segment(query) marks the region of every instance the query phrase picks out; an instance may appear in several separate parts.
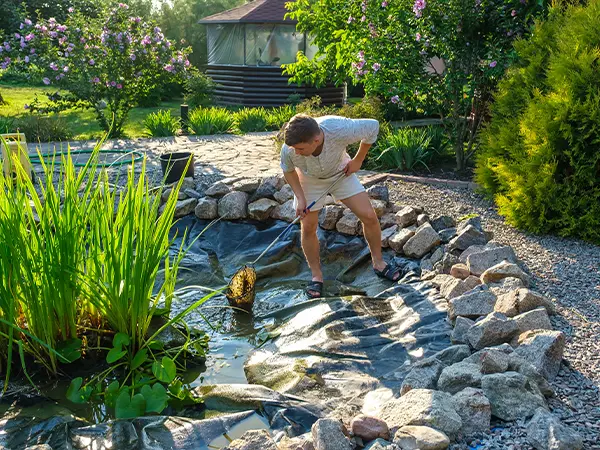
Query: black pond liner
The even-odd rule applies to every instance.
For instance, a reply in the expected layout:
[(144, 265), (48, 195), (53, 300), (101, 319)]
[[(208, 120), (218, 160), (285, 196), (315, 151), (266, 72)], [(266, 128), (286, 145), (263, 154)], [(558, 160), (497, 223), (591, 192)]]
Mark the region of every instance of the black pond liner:
[[(309, 430), (314, 421), (336, 409), (350, 408), (370, 410), (399, 392), (402, 381), (413, 362), (449, 346), (450, 325), (447, 320), (445, 301), (430, 284), (418, 281), (418, 262), (396, 257), (396, 262), (404, 268), (405, 276), (398, 284), (375, 277), (364, 239), (319, 230), (327, 299), (307, 300), (303, 291), (310, 274), (299, 247), (299, 232), (297, 228), (272, 249), (257, 268), (256, 297), (252, 315), (231, 310), (224, 296), (215, 297), (187, 318), (188, 325), (202, 328), (211, 334), (210, 351), (205, 370), (193, 384), (205, 400), (205, 410), (201, 417), (191, 411), (180, 411), (177, 416), (148, 417), (94, 424), (75, 419), (62, 403), (63, 413), (44, 420), (27, 410), (1, 423), (0, 446), (16, 450), (37, 443), (48, 443), (54, 450), (103, 448), (134, 449), (204, 449), (221, 448), (248, 429), (267, 428), (274, 434), (299, 435)], [(220, 221), (203, 233), (183, 260), (179, 286), (201, 285), (215, 288), (224, 286), (238, 269), (256, 257), (286, 226), (284, 222), (260, 223)], [(172, 231), (178, 236), (173, 246), (179, 247), (185, 228), (190, 243), (208, 223), (187, 216), (178, 222)], [(202, 292), (192, 291), (173, 304), (173, 315), (201, 297)], [(386, 251), (386, 259), (394, 258), (392, 251)], [(218, 329), (212, 332), (205, 319)]]

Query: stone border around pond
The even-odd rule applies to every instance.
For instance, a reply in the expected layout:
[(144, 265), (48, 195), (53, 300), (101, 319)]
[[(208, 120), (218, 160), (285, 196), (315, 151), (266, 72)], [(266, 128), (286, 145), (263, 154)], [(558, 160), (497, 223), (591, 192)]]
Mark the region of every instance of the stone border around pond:
[[(404, 380), (398, 397), (387, 402), (372, 416), (360, 415), (345, 423), (334, 417), (317, 420), (310, 433), (293, 438), (279, 436), (276, 444), (268, 433), (250, 432), (231, 444), (228, 449), (245, 449), (252, 445), (275, 449), (331, 450), (361, 448), (376, 449), (444, 449), (457, 439), (489, 432), (492, 416), (503, 421), (530, 420), (527, 430), (527, 441), (537, 449), (567, 448), (577, 450), (583, 446), (581, 437), (549, 412), (546, 398), (555, 395), (550, 384), (558, 374), (565, 345), (565, 334), (552, 328), (549, 316), (557, 313), (552, 301), (530, 288), (531, 278), (523, 269), (512, 247), (495, 242), (491, 233), (485, 231), (479, 217), (469, 217), (457, 224), (450, 216), (430, 214), (417, 205), (390, 205), (388, 189), (384, 184), (376, 184), (366, 189), (382, 226), (382, 246), (391, 248), (397, 254), (420, 260), (421, 280), (431, 283), (447, 301), (448, 320), (454, 325), (450, 339), (454, 345), (414, 364)], [(185, 179), (179, 194), (175, 216), (179, 218), (194, 213), (199, 219), (251, 220), (264, 221), (274, 219), (290, 222), (294, 219), (293, 192), (282, 176), (249, 179), (235, 178), (218, 181), (200, 195), (192, 179)], [(319, 214), (319, 225), (326, 230), (335, 230), (346, 235), (362, 235), (359, 219), (345, 207), (330, 198)], [(168, 199), (172, 189), (165, 189), (162, 200)]]

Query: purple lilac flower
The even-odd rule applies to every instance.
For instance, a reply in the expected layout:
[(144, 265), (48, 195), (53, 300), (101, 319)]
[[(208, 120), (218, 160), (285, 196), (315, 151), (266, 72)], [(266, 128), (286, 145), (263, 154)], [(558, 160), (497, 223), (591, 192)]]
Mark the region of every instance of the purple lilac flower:
[(141, 44), (145, 46), (146, 45), (150, 45), (151, 43), (151, 38), (148, 36), (146, 36), (142, 39)]
[(174, 66), (170, 64), (168, 64), (164, 66), (164, 70), (165, 70), (171, 73), (174, 71)]
[(369, 26), (370, 33), (372, 37), (377, 37), (378, 35), (374, 24), (373, 23), (369, 23), (368, 28)]
[(129, 6), (128, 5), (123, 3), (119, 3), (119, 5), (118, 6), (123, 9), (127, 9), (125, 10), (129, 9)]
[(94, 59), (90, 59), (88, 62), (88, 64), (93, 66), (94, 64), (95, 66), (95, 61)]
[(420, 41), (421, 39), (421, 35), (420, 33), (416, 33), (416, 41)]
[(381, 5), (384, 9), (385, 8), (388, 6), (388, 2), (385, 0), (383, 1), (382, 1)]
[(99, 83), (100, 81), (99, 77), (94, 77), (92, 80), (93, 83)]
[(58, 82), (61, 78), (58, 74), (55, 78)]
[(361, 5), (362, 12), (365, 13), (367, 9), (367, 5), (366, 1), (363, 1)]
[(57, 30), (61, 32), (65, 32), (67, 29), (66, 25), (58, 25), (57, 28)]
[(122, 87), (122, 84), (118, 84), (116, 85), (117, 89), (122, 89), (123, 85)]
[(366, 17), (364, 14), (361, 18), (361, 22), (365, 22), (366, 21)]
[(511, 16), (514, 17), (517, 15), (516, 9), (515, 11), (514, 8), (511, 12)]
[(21, 39), (21, 35), (19, 33), (15, 33), (15, 35), (14, 33), (15, 39)]
[(50, 82), (49, 78), (46, 77), (42, 79), (42, 80), (45, 85), (49, 85), (50, 83)]
[(115, 87), (117, 83), (115, 81), (111, 81), (110, 84), (112, 87)]
[(186, 59), (184, 63), (185, 67), (189, 67), (191, 65), (190, 61)]
[(75, 8), (72, 7), (68, 8), (68, 12), (71, 13), (75, 12), (74, 11), (74, 9)]
[(492, 68), (496, 67), (497, 63), (497, 61), (493, 60), (495, 61), (493, 61), (488, 65)]
[(364, 50), (363, 52), (362, 50), (358, 52), (358, 57), (362, 59), (364, 59), (365, 55)]
[(21, 41), (20, 44), (21, 49), (25, 48), (26, 47), (26, 43), (23, 41)]
[(58, 33), (54, 31), (50, 32), (50, 37), (52, 38), (56, 38), (58, 35)]
[(30, 60), (29, 56), (25, 56), (24, 59), (25, 63), (29, 63), (30, 61)]
[(26, 24), (24, 25), (30, 26), (32, 25), (32, 21), (29, 19), (25, 19), (24, 23)]
[(35, 37), (36, 36), (32, 33), (30, 33), (24, 37), (25, 41), (29, 42), (30, 41), (34, 39)]
[(398, 95), (394, 95), (390, 100), (392, 103), (397, 104), (400, 102), (399, 96)]
[(31, 48), (30, 53), (31, 54), (35, 54), (36, 51), (35, 48)]
[(49, 64), (49, 66), (52, 70), (57, 71), (58, 69), (58, 67), (56, 63), (53, 62)]
[(68, 66), (64, 66), (63, 68), (63, 72), (67, 73), (69, 71), (69, 67)]
[(374, 63), (372, 66), (373, 71), (376, 72), (381, 68), (380, 64), (378, 63)]
[(425, 9), (426, 5), (426, 0), (415, 0), (415, 2), (413, 8), (413, 12), (415, 13), (416, 17), (421, 17), (422, 15), (422, 11)]
[(8, 42), (5, 42), (4, 45), (4, 47), (6, 51), (10, 51), (11, 49), (11, 47)]
[(136, 59), (136, 55), (132, 53), (130, 56), (130, 59), (133, 61), (137, 60)]

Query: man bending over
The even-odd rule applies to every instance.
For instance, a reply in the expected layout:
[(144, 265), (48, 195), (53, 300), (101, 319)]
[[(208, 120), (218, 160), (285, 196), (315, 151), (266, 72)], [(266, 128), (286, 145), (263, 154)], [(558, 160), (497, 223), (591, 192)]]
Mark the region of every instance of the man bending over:
[[(297, 216), (301, 216), (301, 244), (312, 274), (312, 280), (308, 285), (306, 291), (311, 298), (321, 297), (323, 287), (323, 276), (321, 268), (319, 242), (317, 235), (318, 219), (319, 210), (324, 206), (325, 199), (320, 200), (308, 211), (307, 206), (322, 195), (343, 171), (345, 179), (337, 183), (330, 194), (337, 200), (341, 201), (362, 221), (364, 234), (370, 249), (373, 267), (377, 275), (396, 282), (400, 276), (400, 269), (385, 263), (382, 256), (381, 243), (381, 230), (378, 218), (371, 204), (369, 197), (355, 173), (359, 171), (368, 151), (377, 138), (379, 127), (378, 121), (371, 119), (352, 119), (336, 116), (327, 116), (315, 118), (302, 114), (297, 114), (284, 127), (284, 143), (281, 150), (281, 165), (286, 179), (294, 193), (294, 204)], [(354, 158), (350, 158), (346, 150), (347, 146), (360, 141), (360, 147)]]

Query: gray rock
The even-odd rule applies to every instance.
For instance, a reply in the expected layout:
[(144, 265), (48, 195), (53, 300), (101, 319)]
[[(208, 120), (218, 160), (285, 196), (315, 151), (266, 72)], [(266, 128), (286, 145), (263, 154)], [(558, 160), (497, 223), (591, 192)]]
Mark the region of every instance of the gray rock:
[(510, 354), (512, 353), (512, 349), (509, 345), (510, 352), (504, 351), (499, 345), (498, 347), (493, 347), (485, 348), (476, 352), (464, 361), (470, 363), (477, 364), (483, 374), (500, 373), (507, 371), (509, 368)]
[[(28, 446), (23, 449), (25, 450), (53, 450), (51, 446), (47, 444), (35, 444), (37, 445)], [(10, 450), (2, 446), (1, 448), (0, 446), (0, 450)]]
[(454, 277), (459, 279), (464, 280), (470, 276), (470, 272), (468, 267), (464, 264), (460, 263), (452, 266), (450, 270), (450, 274)]
[(340, 220), (343, 215), (344, 211), (344, 207), (337, 205), (325, 205), (319, 212), (319, 224), (323, 229), (330, 230), (335, 230), (337, 222)]
[(518, 326), (519, 334), (532, 330), (552, 330), (552, 325), (546, 310), (543, 306), (538, 308), (521, 314), (514, 317), (514, 320)]
[(404, 426), (397, 431), (394, 437), (394, 443), (399, 446), (402, 450), (446, 450), (450, 443), (448, 436), (442, 432), (427, 426)]
[(367, 189), (367, 193), (371, 199), (380, 200), (385, 202), (389, 202), (389, 191), (386, 185), (382, 184), (378, 184), (373, 186), (372, 186)]
[(216, 219), (218, 216), (218, 203), (216, 199), (209, 197), (205, 197), (198, 200), (197, 206), (195, 208), (195, 214), (199, 219), (210, 220)]
[(229, 186), (221, 181), (217, 181), (217, 182), (207, 189), (205, 193), (209, 196), (218, 198), (222, 197), (230, 192), (231, 190), (230, 186)]
[(403, 247), (404, 252), (407, 256), (415, 258), (420, 258), (430, 251), (441, 242), (439, 236), (429, 223), (425, 223), (416, 230), (415, 235), (410, 238)]
[[(185, 177), (182, 182), (180, 188), (180, 190), (184, 191), (187, 189), (195, 189), (196, 184), (193, 178), (194, 177)], [(176, 186), (177, 183), (174, 183), (170, 186)]]
[(481, 373), (479, 365), (462, 362), (460, 362), (447, 367), (443, 370), (438, 380), (438, 389), (449, 393), (454, 394), (468, 387), (476, 388), (481, 386), (482, 373)]
[[(174, 218), (181, 218), (189, 214), (193, 213), (198, 201), (197, 199), (192, 198), (190, 199), (177, 201), (175, 205)], [(159, 210), (160, 215), (164, 210), (166, 205), (162, 205)]]
[(469, 435), (475, 433), (483, 433), (488, 432), (490, 428), (491, 412), (491, 406), (489, 401), (481, 389), (468, 387), (453, 396), (456, 404), (456, 410), (462, 420), (463, 426), (461, 431), (463, 435)]
[(479, 231), (483, 232), (483, 228), (481, 223), (481, 219), (479, 216), (475, 216), (464, 220), (461, 220), (458, 224), (457, 229), (459, 233), (468, 227), (471, 226), (478, 230)]
[(455, 409), (455, 404), (451, 395), (444, 392), (427, 389), (414, 389), (398, 399), (393, 399), (384, 404), (379, 412), (378, 417), (387, 423), (393, 434), (400, 428), (407, 425), (419, 425), (430, 426), (445, 433), (450, 439), (454, 439), (462, 426), (462, 422)]
[(392, 443), (386, 440), (379, 438), (381, 439), (375, 439), (377, 440), (370, 442), (365, 448), (364, 446), (364, 450), (399, 450), (397, 446), (393, 445)]
[(293, 203), (295, 202), (292, 200), (288, 200), (288, 201), (274, 208), (271, 214), (271, 217), (277, 220), (282, 220), (288, 222), (292, 222), (296, 218), (296, 214), (295, 209)]
[(541, 375), (540, 371), (527, 361), (516, 353), (509, 354), (509, 366), (508, 370), (518, 372), (527, 377), (536, 383), (540, 391), (544, 396), (549, 397), (554, 396), (554, 391), (546, 379)]
[(250, 201), (254, 201), (260, 198), (266, 198), (275, 199), (275, 194), (285, 185), (285, 181), (282, 177), (278, 176), (271, 176), (263, 179), (260, 185), (252, 197)]
[(462, 295), (466, 293), (472, 289), (469, 286), (465, 284), (463, 280), (451, 276), (447, 279), (440, 285), (440, 294), (448, 300), (453, 299)]
[(312, 436), (310, 432), (305, 434), (294, 438), (285, 437), (277, 443), (279, 450), (315, 450), (312, 440)]
[(417, 226), (420, 226), (427, 222), (429, 222), (429, 216), (425, 214), (419, 214), (417, 217)]
[(445, 274), (449, 274), (452, 266), (454, 266), (459, 261), (458, 257), (451, 253), (446, 252), (442, 259), (439, 263), (435, 265), (436, 270), (437, 270), (441, 273)]
[(446, 228), (439, 231), (438, 232), (439, 235), (441, 240), (444, 244), (448, 243), (455, 237), (456, 233), (456, 229), (454, 228)]
[(503, 279), (498, 282), (492, 283), (487, 284), (491, 291), (498, 296), (502, 295), (521, 288), (524, 288), (524, 284), (521, 279), (512, 277), (508, 277)]
[(482, 390), (490, 402), (493, 415), (501, 420), (510, 421), (527, 418), (531, 417), (539, 407), (546, 408), (545, 400), (536, 383), (518, 372), (510, 372), (484, 375), (482, 379)]
[(478, 286), (462, 295), (453, 299), (449, 300), (448, 309), (449, 318), (452, 320), (458, 316), (460, 316), (475, 319), (493, 312), (496, 300), (496, 296), (485, 286)]
[(395, 226), (397, 226), (395, 216), (396, 215), (389, 213), (383, 215), (380, 219), (380, 225), (382, 229), (382, 230)]
[(247, 179), (243, 179), (236, 182), (232, 184), (232, 190), (243, 192), (250, 194), (257, 190), (261, 183), (261, 180), (258, 178), (249, 178)]
[(382, 420), (375, 417), (367, 416), (362, 414), (353, 418), (350, 424), (350, 427), (353, 435), (359, 437), (365, 441), (371, 441), (380, 438), (385, 439), (389, 439), (390, 435), (389, 429), (385, 421)]
[(294, 198), (294, 194), (292, 189), (290, 185), (286, 184), (279, 191), (274, 194), (275, 200), (276, 200), (281, 204), (285, 203), (285, 202)]
[(378, 218), (382, 218), (385, 215), (387, 207), (387, 203), (381, 200), (371, 199), (371, 204)]
[(349, 235), (355, 235), (359, 234), (359, 230), (361, 227), (361, 223), (357, 216), (353, 212), (345, 215), (337, 222), (336, 226), (336, 230), (341, 233)]
[(455, 320), (454, 328), (451, 335), (451, 342), (455, 344), (464, 344), (468, 343), (466, 335), (471, 326), (475, 323), (474, 321), (465, 317), (459, 316)]
[(582, 438), (578, 433), (562, 423), (559, 419), (543, 408), (539, 408), (536, 412), (527, 426), (527, 441), (537, 450), (579, 450), (583, 449), (583, 442)]
[(437, 381), (441, 373), (445, 366), (442, 362), (434, 357), (430, 357), (415, 363), (410, 371), (404, 379), (400, 390), (400, 394), (403, 395), (414, 389), (437, 389)]
[(533, 365), (547, 380), (551, 381), (555, 378), (559, 371), (565, 347), (565, 334), (559, 331), (539, 330), (528, 331), (520, 335), (518, 341), (518, 346), (515, 352), (524, 359)]
[(472, 354), (468, 345), (453, 345), (449, 347), (434, 354), (432, 358), (434, 358), (440, 361), (446, 365), (452, 365), (462, 361), (467, 358)]
[(249, 217), (255, 220), (263, 221), (268, 219), (272, 213), (273, 209), (279, 205), (279, 203), (270, 199), (264, 198), (248, 204), (248, 213)]
[(405, 228), (399, 231), (390, 238), (389, 239), (389, 245), (394, 251), (398, 253), (402, 252), (403, 247), (410, 238), (414, 236), (415, 232), (409, 229)]
[(465, 285), (471, 289), (473, 289), (478, 286), (481, 285), (481, 280), (477, 277), (471, 275), (464, 280)]
[(344, 426), (339, 420), (328, 418), (323, 418), (316, 421), (313, 425), (311, 431), (312, 431), (313, 443), (316, 450), (352, 450), (353, 447), (350, 441), (347, 437), (347, 431)]
[(396, 234), (398, 229), (397, 225), (382, 230), (382, 247), (384, 248), (388, 248), (389, 246), (389, 242), (390, 238)]
[(395, 214), (397, 226), (404, 228), (416, 224), (417, 218), (417, 212), (411, 206), (406, 206), (399, 211)]
[(444, 229), (455, 228), (456, 224), (454, 220), (451, 216), (444, 215), (435, 217), (433, 220), (430, 220), (430, 224), (431, 224), (435, 231), (439, 232)]
[[(173, 188), (169, 188), (169, 189), (164, 190), (161, 196), (161, 201), (166, 202), (169, 198), (174, 190)], [(188, 195), (185, 193), (180, 189), (178, 193), (177, 199), (180, 200), (184, 200), (188, 198)]]
[(520, 279), (527, 287), (530, 283), (530, 276), (521, 270), (518, 265), (505, 261), (504, 261), (488, 269), (480, 276), (483, 283), (487, 284), (499, 281), (500, 279), (511, 277)]
[(504, 247), (491, 248), (483, 251), (470, 254), (467, 258), (467, 266), (470, 272), (471, 273), (478, 276), (482, 275), (485, 271), (505, 260), (511, 263), (516, 263), (517, 259), (513, 249), (509, 246), (502, 246)]
[(432, 254), (430, 258), (429, 258), (432, 264), (434, 265), (440, 261), (441, 261), (444, 255), (444, 251), (443, 247), (438, 247)]
[(487, 241), (485, 235), (474, 227), (470, 225), (462, 230), (457, 230), (457, 236), (450, 241), (449, 245), (452, 250), (456, 249), (460, 250), (464, 250), (471, 246), (476, 245), (485, 245)]
[(518, 329), (516, 323), (501, 313), (494, 312), (489, 314), (484, 318), (478, 321), (471, 327), (467, 333), (467, 338), (470, 345), (474, 348), (478, 350), (483, 348), (501, 344), (509, 341), (518, 333)]
[(278, 450), (276, 445), (266, 430), (252, 430), (244, 433), (240, 438), (233, 441), (224, 450)]
[(488, 247), (489, 243), (485, 245), (473, 245), (468, 247), (468, 248), (461, 252), (459, 259), (460, 263), (466, 264), (469, 256), (472, 254), (482, 252), (488, 249)]
[(200, 193), (193, 189), (185, 189), (185, 194), (190, 198), (194, 198), (198, 199), (202, 198), (202, 195)]
[(247, 208), (248, 198), (248, 194), (243, 192), (237, 192), (233, 191), (223, 196), (218, 203), (218, 214), (223, 219), (234, 220), (247, 218), (248, 214)]

